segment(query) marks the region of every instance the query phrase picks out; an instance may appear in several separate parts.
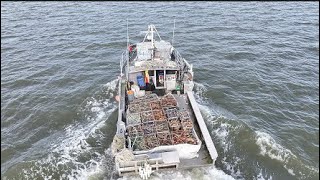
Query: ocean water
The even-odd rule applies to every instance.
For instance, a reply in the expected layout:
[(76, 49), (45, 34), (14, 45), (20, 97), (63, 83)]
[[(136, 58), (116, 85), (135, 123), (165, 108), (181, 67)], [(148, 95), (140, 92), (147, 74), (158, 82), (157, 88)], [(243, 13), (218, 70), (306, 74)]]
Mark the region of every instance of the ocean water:
[[(319, 179), (319, 2), (313, 2), (1, 2), (1, 179), (116, 179), (110, 149), (110, 145), (116, 129), (117, 111), (117, 104), (114, 97), (117, 93), (117, 80), (121, 55), (126, 46), (126, 22), (128, 18), (130, 41), (135, 43), (142, 40), (148, 24), (154, 24), (164, 40), (171, 41), (174, 18), (176, 22), (174, 46), (186, 60), (194, 65), (196, 98), (218, 152), (219, 156), (213, 167), (197, 168), (187, 171), (172, 171), (168, 173), (154, 173), (150, 179), (313, 179)], [(138, 177), (120, 177), (120, 179), (138, 179)]]

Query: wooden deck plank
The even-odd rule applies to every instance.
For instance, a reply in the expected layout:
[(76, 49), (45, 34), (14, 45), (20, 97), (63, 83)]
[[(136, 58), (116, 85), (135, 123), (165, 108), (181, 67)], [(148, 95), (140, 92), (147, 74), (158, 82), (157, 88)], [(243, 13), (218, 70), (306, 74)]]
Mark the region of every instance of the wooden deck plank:
[(187, 94), (191, 105), (195, 115), (201, 131), (206, 145), (207, 147), (212, 160), (213, 160), (213, 164), (218, 156), (217, 152), (212, 140), (209, 132), (202, 116), (197, 103), (195, 100), (194, 96), (192, 91), (188, 91)]

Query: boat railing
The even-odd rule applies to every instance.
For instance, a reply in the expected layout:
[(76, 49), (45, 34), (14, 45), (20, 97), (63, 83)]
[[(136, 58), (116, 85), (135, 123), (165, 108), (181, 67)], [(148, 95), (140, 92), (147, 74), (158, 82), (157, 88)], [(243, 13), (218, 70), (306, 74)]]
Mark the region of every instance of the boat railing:
[(128, 79), (127, 75), (128, 77), (128, 70), (129, 66), (128, 65), (129, 57), (128, 50), (125, 50), (122, 54), (122, 56), (120, 62), (120, 74), (122, 77), (124, 70), (125, 72), (125, 70), (127, 67), (126, 76)]
[[(118, 106), (118, 121), (119, 123), (122, 119), (122, 108), (121, 110), (122, 104), (121, 99), (119, 99)], [(118, 82), (118, 96), (121, 97), (121, 88), (122, 88), (121, 84), (121, 80), (119, 77)]]
[(187, 68), (186, 70), (191, 70), (192, 72), (192, 65), (189, 64), (181, 55), (175, 48), (173, 51), (173, 54), (175, 58), (175, 60), (181, 69), (184, 69), (185, 68), (185, 64)]
[[(124, 136), (125, 126), (124, 122), (122, 121), (123, 117), (122, 118), (125, 107), (125, 95), (124, 97), (125, 91), (125, 85), (123, 77), (123, 72), (125, 68), (127, 63), (126, 58), (126, 52), (125, 50), (122, 54), (122, 57), (120, 61), (120, 75), (118, 78), (118, 94), (119, 98), (118, 107), (118, 113), (117, 130), (117, 134)], [(127, 73), (126, 74), (127, 76)]]

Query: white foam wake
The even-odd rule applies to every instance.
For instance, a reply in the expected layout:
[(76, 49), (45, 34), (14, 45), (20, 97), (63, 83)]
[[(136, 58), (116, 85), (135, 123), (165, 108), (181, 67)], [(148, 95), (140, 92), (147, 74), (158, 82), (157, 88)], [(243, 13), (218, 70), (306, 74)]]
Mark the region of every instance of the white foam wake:
[(113, 94), (116, 90), (118, 80), (114, 80), (104, 85), (104, 93), (107, 97), (102, 96), (98, 97), (93, 97), (86, 101), (84, 108), (86, 118), (84, 122), (82, 121), (79, 123), (66, 126), (64, 135), (59, 137), (52, 145), (51, 153), (46, 157), (36, 162), (32, 169), (23, 169), (24, 176), (31, 179), (39, 177), (46, 179), (55, 179), (52, 174), (58, 174), (55, 176), (59, 176), (59, 179), (87, 179), (94, 174), (103, 173), (104, 169), (102, 164), (105, 160), (107, 155), (111, 156), (108, 150), (106, 150), (103, 155), (88, 145), (87, 139), (91, 137), (97, 138), (103, 134), (98, 130), (105, 125), (106, 121), (111, 114), (117, 107), (113, 99)]
[(269, 158), (274, 159), (282, 163), (284, 168), (293, 176), (298, 177), (303, 179), (311, 177), (320, 172), (316, 169), (305, 164), (301, 162), (302, 161), (288, 149), (287, 149), (279, 144), (268, 134), (264, 132), (256, 131), (255, 130), (256, 136), (256, 143), (259, 147), (260, 151), (260, 155), (264, 156), (268, 156)]
[(255, 130), (256, 136), (256, 144), (259, 146), (260, 150), (260, 154), (264, 156), (268, 156), (272, 159), (274, 159), (285, 163), (290, 156), (296, 157), (291, 151), (285, 148), (279, 144), (268, 134), (264, 132), (256, 131)]
[(223, 153), (219, 153), (220, 158), (222, 155), (221, 162), (224, 167), (232, 176), (238, 178), (236, 179), (241, 179), (243, 176), (239, 168), (238, 167), (241, 162), (240, 158), (236, 156), (232, 157), (232, 163), (229, 158), (228, 162), (226, 157), (230, 152), (233, 146), (232, 142), (230, 140), (230, 132), (235, 131), (240, 128), (241, 128), (241, 124), (232, 124), (229, 122), (233, 122), (236, 116), (227, 110), (222, 108), (211, 102), (209, 103), (208, 99), (204, 97), (205, 93), (208, 89), (204, 85), (199, 83), (195, 83), (195, 94), (196, 100), (200, 109), (205, 120), (208, 125), (208, 130), (211, 131), (214, 138), (214, 142), (216, 146), (221, 146), (223, 150)]
[(196, 99), (198, 103), (202, 104), (206, 104), (207, 102), (207, 98), (205, 97), (205, 93), (207, 90), (207, 88), (205, 87), (206, 86), (200, 83), (194, 82), (194, 94)]
[[(236, 137), (233, 137), (237, 132), (244, 128), (244, 124), (240, 122), (235, 120), (237, 117), (230, 112), (216, 105), (212, 102), (209, 102), (205, 95), (207, 89), (205, 85), (199, 83), (195, 83), (195, 96), (198, 103), (201, 111), (207, 124), (209, 124), (208, 128), (210, 128), (215, 140), (216, 146), (220, 146), (222, 150), (219, 154), (220, 158), (225, 170), (227, 170), (234, 177), (238, 178), (243, 179), (243, 176), (240, 170), (241, 158), (237, 157), (233, 151), (234, 147), (233, 141), (232, 140)], [(255, 131), (255, 137), (256, 143), (260, 149), (260, 154), (263, 156), (267, 156), (282, 163), (285, 169), (287, 169), (288, 173), (296, 177), (304, 179), (316, 176), (320, 171), (303, 163), (289, 150), (285, 148), (276, 142), (269, 134), (259, 131)], [(255, 179), (272, 179), (272, 176), (266, 172), (262, 175), (262, 169), (260, 169), (260, 173), (258, 173)]]
[[(214, 137), (213, 137), (215, 145), (218, 146), (222, 147), (223, 152), (218, 152), (220, 159), (221, 157), (221, 162), (223, 165), (224, 169), (231, 173), (232, 176), (237, 178), (238, 179), (243, 179), (243, 176), (241, 170), (240, 172), (239, 164), (241, 164), (241, 158), (236, 156), (235, 154), (232, 155), (233, 147), (233, 142), (229, 139), (233, 139), (232, 138), (230, 133), (236, 131), (242, 127), (241, 124), (231, 124), (235, 120), (227, 118), (226, 118), (225, 114), (226, 110), (222, 109), (222, 111), (219, 110), (219, 108), (214, 110), (205, 105), (199, 104), (199, 107), (204, 117), (204, 118), (209, 125), (208, 128), (211, 132)], [(227, 161), (227, 156), (229, 156), (228, 160)], [(228, 117), (230, 113), (227, 113)], [(232, 156), (231, 159), (230, 160), (230, 156)]]

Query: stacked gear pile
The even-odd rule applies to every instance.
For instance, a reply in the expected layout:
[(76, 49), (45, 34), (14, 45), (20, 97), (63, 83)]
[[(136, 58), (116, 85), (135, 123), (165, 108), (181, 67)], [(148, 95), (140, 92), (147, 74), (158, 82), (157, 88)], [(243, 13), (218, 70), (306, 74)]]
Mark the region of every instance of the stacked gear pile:
[(179, 111), (176, 100), (172, 94), (168, 94), (160, 98), (155, 94), (150, 94), (143, 97), (135, 99), (129, 103), (127, 113), (127, 130), (128, 134), (133, 150), (148, 150), (160, 146), (182, 144), (186, 143), (191, 144), (197, 144), (197, 140), (193, 134), (193, 125), (191, 117), (187, 111)]

